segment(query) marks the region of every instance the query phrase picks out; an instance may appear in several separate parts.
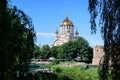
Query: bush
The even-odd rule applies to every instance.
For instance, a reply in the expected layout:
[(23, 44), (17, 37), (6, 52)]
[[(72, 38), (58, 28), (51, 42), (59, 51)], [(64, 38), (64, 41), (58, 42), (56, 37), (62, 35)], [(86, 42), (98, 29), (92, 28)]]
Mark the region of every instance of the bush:
[(63, 69), (62, 68), (58, 66), (54, 66), (53, 68), (52, 66), (52, 71), (55, 73), (61, 73)]
[(98, 68), (87, 68), (87, 65), (82, 65), (84, 66), (79, 67), (81, 66), (71, 67), (65, 67), (55, 66), (51, 67), (53, 68), (53, 73), (54, 73), (58, 76), (58, 80), (98, 80), (98, 71), (97, 73)]

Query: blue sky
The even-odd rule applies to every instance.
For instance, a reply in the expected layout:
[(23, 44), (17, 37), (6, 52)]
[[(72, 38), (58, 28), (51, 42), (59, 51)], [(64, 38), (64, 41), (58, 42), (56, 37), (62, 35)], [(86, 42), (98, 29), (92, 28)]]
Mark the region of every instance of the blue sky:
[(103, 45), (103, 40), (102, 40), (99, 27), (96, 35), (91, 35), (90, 22), (89, 24), (90, 18), (90, 16), (88, 10), (88, 0), (12, 0), (10, 3), (10, 4), (15, 5), (20, 9), (24, 11), (27, 15), (31, 17), (34, 25), (35, 33), (36, 31), (37, 40), (35, 42), (38, 46), (39, 44), (43, 45), (48, 44), (51, 46), (53, 44), (55, 36), (54, 34), (56, 29), (58, 29), (59, 31), (60, 25), (62, 22), (66, 17), (66, 13), (67, 13), (69, 18), (73, 23), (75, 27), (74, 26), (75, 31), (77, 27), (78, 28), (79, 34), (79, 36), (83, 37), (89, 42), (90, 46), (94, 47), (96, 45)]

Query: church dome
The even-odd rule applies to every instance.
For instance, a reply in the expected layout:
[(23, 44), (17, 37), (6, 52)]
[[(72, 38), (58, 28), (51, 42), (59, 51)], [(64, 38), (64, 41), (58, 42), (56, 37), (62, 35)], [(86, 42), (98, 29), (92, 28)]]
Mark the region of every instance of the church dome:
[(67, 15), (65, 21), (64, 19), (61, 25), (62, 26), (73, 26), (73, 24), (71, 20), (70, 21)]

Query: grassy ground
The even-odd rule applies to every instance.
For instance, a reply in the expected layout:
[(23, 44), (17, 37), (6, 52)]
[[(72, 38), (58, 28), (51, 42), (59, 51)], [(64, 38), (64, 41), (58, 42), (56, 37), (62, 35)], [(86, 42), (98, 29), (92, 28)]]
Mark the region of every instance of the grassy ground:
[(57, 76), (58, 74), (58, 80), (98, 80), (98, 73), (97, 72), (98, 68), (87, 68), (86, 65), (79, 66), (67, 67), (62, 67), (57, 65), (53, 65), (55, 66), (52, 66), (53, 74), (54, 72)]
[(34, 79), (37, 80), (99, 80), (98, 77), (98, 68), (96, 67), (90, 67), (86, 65), (88, 64), (77, 62), (72, 61), (70, 62), (66, 62), (52, 61), (54, 62), (50, 62), (50, 64), (46, 64), (38, 65), (39, 64), (29, 67), (32, 68), (49, 68), (51, 69), (53, 73), (48, 74), (46, 73), (39, 73), (41, 72), (35, 73), (37, 75), (33, 75), (34, 77), (32, 78), (40, 78), (38, 79)]

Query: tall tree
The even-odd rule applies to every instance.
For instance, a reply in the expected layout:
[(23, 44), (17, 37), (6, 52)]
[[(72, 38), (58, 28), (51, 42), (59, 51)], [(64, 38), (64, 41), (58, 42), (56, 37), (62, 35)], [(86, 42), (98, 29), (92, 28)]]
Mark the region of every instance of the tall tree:
[[(92, 60), (92, 50), (88, 43), (83, 37), (79, 37), (78, 40), (74, 41), (70, 41), (66, 43), (61, 46), (63, 51), (63, 54), (62, 54), (64, 58), (68, 59), (69, 60), (73, 59), (77, 57), (79, 55), (82, 56), (80, 57), (84, 59), (81, 59), (87, 61), (85, 60), (90, 61)], [(79, 53), (80, 54), (78, 54), (78, 53)]]
[(92, 61), (92, 49), (89, 45), (88, 41), (87, 41), (82, 37), (78, 37), (78, 40), (74, 42), (76, 43), (73, 43), (77, 45), (75, 45), (77, 52), (75, 53), (79, 53), (81, 56), (82, 59), (83, 57), (83, 60), (88, 61)]
[(14, 80), (17, 75), (18, 71), (19, 72), (19, 76), (23, 77), (25, 80), (25, 76), (27, 73), (29, 60), (30, 60), (32, 56), (31, 54), (33, 53), (34, 41), (35, 34), (31, 19), (22, 11), (14, 7), (9, 8), (7, 0), (1, 0), (0, 3), (0, 39), (0, 65), (0, 79), (3, 80)]
[[(6, 46), (5, 45), (9, 43), (6, 43), (7, 40), (9, 36), (6, 32), (10, 33), (8, 32), (10, 32), (9, 27), (10, 29), (9, 25), (10, 25), (8, 16), (7, 5), (7, 0), (1, 0), (0, 3), (0, 38), (1, 36), (0, 43), (0, 65), (1, 63), (0, 70), (0, 79), (4, 80), (4, 78), (5, 78), (7, 74), (6, 74), (8, 71), (8, 64), (7, 64), (9, 60), (4, 60), (6, 59), (4, 58), (8, 59), (6, 58), (9, 57), (4, 55), (8, 55)], [(6, 27), (8, 29), (5, 29), (5, 25)], [(7, 80), (6, 78), (5, 80)]]
[(58, 53), (57, 48), (58, 50), (58, 46), (54, 46), (50, 48), (50, 53), (51, 51), (50, 57), (55, 57), (56, 58)]
[(62, 54), (63, 56), (63, 50), (61, 46), (57, 47), (57, 53), (58, 51), (57, 56), (58, 59), (62, 59), (63, 58)]
[[(89, 0), (89, 12), (91, 16), (91, 20), (90, 18), (92, 33), (95, 33), (96, 31), (96, 24), (95, 20), (98, 14), (100, 14), (100, 21), (99, 23), (101, 28), (101, 32), (104, 42), (104, 49), (105, 53), (104, 60), (101, 65), (100, 68), (99, 72), (100, 76), (100, 79), (103, 80), (107, 80), (109, 79), (116, 80), (120, 79), (120, 67), (119, 69), (120, 65), (120, 0)], [(111, 63), (108, 62), (110, 61)]]
[(42, 57), (41, 52), (41, 48), (39, 46), (35, 45), (34, 46), (34, 51), (33, 55), (35, 56), (32, 57), (37, 58), (41, 58)]
[(49, 45), (43, 45), (41, 49), (41, 54), (44, 56), (41, 58), (49, 58), (50, 56), (50, 49)]

